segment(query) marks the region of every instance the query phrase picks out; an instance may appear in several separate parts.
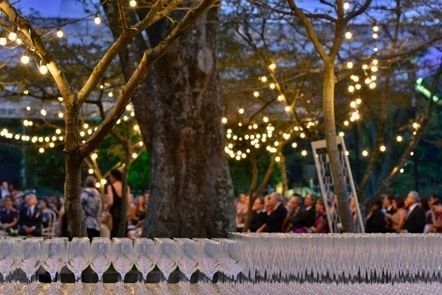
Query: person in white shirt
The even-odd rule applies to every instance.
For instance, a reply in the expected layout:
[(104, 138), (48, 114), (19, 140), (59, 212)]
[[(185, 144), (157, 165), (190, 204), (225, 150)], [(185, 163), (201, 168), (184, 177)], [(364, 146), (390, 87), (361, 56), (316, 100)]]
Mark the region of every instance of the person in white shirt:
[(424, 209), (420, 206), (419, 201), (420, 201), (419, 194), (415, 191), (410, 191), (407, 196), (404, 202), (405, 204), (405, 208), (408, 210), (407, 219), (404, 225), (404, 230), (409, 233), (423, 233), (425, 225), (425, 213)]

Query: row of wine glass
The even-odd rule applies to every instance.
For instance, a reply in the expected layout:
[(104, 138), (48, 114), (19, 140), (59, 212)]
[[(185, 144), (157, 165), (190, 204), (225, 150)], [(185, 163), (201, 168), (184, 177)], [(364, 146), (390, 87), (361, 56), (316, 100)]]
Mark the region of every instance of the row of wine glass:
[(442, 281), (442, 235), (436, 234), (308, 234), (301, 235), (287, 234), (235, 234), (231, 237), (240, 243), (238, 257), (244, 273), (249, 274), (252, 281), (274, 279), (285, 281), (329, 281), (342, 282), (381, 281), (399, 282), (408, 281)]

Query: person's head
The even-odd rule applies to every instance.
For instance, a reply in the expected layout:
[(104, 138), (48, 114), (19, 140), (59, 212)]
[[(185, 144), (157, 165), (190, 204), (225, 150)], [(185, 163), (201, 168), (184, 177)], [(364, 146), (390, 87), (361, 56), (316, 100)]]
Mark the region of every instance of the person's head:
[(410, 191), (404, 201), (405, 206), (406, 208), (410, 208), (413, 205), (419, 202), (420, 201), (419, 196), (419, 194), (415, 191)]
[(41, 209), (47, 209), (48, 207), (48, 203), (47, 199), (42, 199), (38, 201), (38, 207)]
[(292, 212), (296, 210), (300, 207), (302, 206), (302, 199), (298, 196), (292, 196), (287, 203), (287, 209)]
[(249, 196), (247, 194), (241, 193), (239, 196), (239, 202), (243, 204), (247, 204), (249, 199)]
[(144, 208), (146, 204), (145, 196), (143, 195), (139, 195), (138, 197), (137, 195), (136, 202), (136, 206), (142, 208)]
[(7, 199), (6, 197), (4, 204), (5, 208), (10, 209), (13, 207), (14, 203), (12, 199), (13, 198), (8, 197)]
[(25, 201), (26, 199), (26, 202), (27, 206), (31, 207), (36, 205), (37, 203), (37, 197), (33, 194), (29, 194), (31, 195), (27, 195)]
[(386, 195), (386, 194), (382, 196), (382, 207), (387, 209), (388, 208), (392, 207), (393, 206), (393, 202), (394, 198), (392, 195)]
[(371, 211), (377, 211), (381, 209), (382, 207), (383, 209), (383, 200), (378, 200), (374, 202), (371, 207)]
[(122, 174), (120, 170), (116, 169), (112, 169), (110, 173), (110, 182), (112, 183), (116, 181), (122, 181)]
[(97, 180), (94, 176), (90, 175), (88, 176), (87, 176), (84, 182), (84, 186), (87, 188), (96, 188)]
[(430, 209), (430, 204), (429, 199), (425, 198), (422, 198), (420, 202), (421, 205), (424, 210), (425, 211), (431, 210)]
[(404, 208), (405, 204), (404, 205), (404, 200), (400, 198), (394, 198), (393, 201), (393, 208), (397, 210), (398, 209)]
[(313, 195), (309, 194), (307, 195), (306, 195), (304, 199), (304, 203), (305, 207), (310, 207), (314, 206), (315, 202), (315, 199)]
[(254, 211), (259, 211), (263, 210), (264, 206), (264, 199), (260, 198), (256, 198), (253, 204), (252, 209)]
[(320, 200), (316, 201), (315, 209), (316, 213), (320, 214), (324, 214), (325, 212), (325, 206), (323, 200), (319, 199)]
[(436, 204), (439, 204), (440, 203), (440, 199), (438, 195), (434, 194), (432, 194), (429, 198), (428, 202), (430, 206), (431, 207)]

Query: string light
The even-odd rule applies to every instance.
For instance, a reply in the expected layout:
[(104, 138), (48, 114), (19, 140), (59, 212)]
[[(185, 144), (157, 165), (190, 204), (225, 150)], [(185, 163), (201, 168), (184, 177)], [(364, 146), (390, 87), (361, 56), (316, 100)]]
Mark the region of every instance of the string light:
[(64, 37), (64, 32), (60, 29), (58, 29), (56, 33), (57, 38), (61, 38), (60, 39)]
[(403, 141), (403, 137), (400, 135), (399, 134), (396, 138), (397, 143), (398, 142), (402, 142)]
[(28, 64), (30, 61), (30, 57), (25, 54), (23, 54), (20, 59), (21, 63), (24, 64)]
[(352, 37), (352, 33), (348, 31), (349, 32), (346, 32), (344, 36), (345, 36), (346, 39), (351, 39)]
[(348, 10), (350, 7), (350, 6), (349, 2), (344, 2), (343, 7), (344, 10)]
[(307, 150), (302, 150), (301, 155), (305, 157), (305, 155), (306, 157), (308, 153)]
[(0, 37), (0, 44), (1, 46), (5, 46), (7, 43), (7, 39), (4, 37)]
[(244, 112), (244, 108), (239, 108), (238, 111), (239, 114), (244, 114), (245, 110)]
[(362, 152), (362, 156), (365, 157), (369, 156), (368, 155), (368, 151), (367, 150), (363, 150)]
[(259, 95), (260, 95), (258, 91), (254, 91), (253, 96), (255, 97), (259, 97)]
[(137, 6), (137, 1), (133, 0), (130, 0), (129, 2), (129, 6), (133, 8)]
[(381, 145), (379, 148), (379, 149), (381, 152), (385, 152), (386, 150), (386, 146), (385, 145)]
[(40, 64), (39, 71), (42, 75), (46, 75), (48, 72), (48, 67), (46, 65), (42, 64), (41, 66)]
[(271, 63), (268, 68), (272, 71), (274, 71), (276, 68), (276, 64), (275, 63)]
[(16, 41), (17, 39), (17, 33), (13, 32), (10, 32), (8, 35), (8, 39), (11, 41)]
[(222, 124), (227, 124), (228, 120), (226, 117), (223, 117), (221, 120)]
[(101, 19), (97, 13), (94, 18), (94, 22), (96, 25), (100, 25), (101, 23)]
[(354, 62), (349, 61), (349, 63), (348, 61), (346, 65), (348, 69), (352, 69), (354, 64), (352, 63)]

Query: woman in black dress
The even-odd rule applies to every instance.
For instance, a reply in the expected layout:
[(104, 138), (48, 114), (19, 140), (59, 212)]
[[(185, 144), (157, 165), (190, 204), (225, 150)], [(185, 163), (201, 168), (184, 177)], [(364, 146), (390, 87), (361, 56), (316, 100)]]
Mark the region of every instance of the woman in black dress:
[[(112, 223), (111, 238), (118, 236), (118, 227), (121, 222), (122, 217), (123, 203), (122, 193), (123, 185), (123, 179), (122, 174), (118, 169), (113, 169), (110, 173), (110, 183), (107, 188), (107, 204), (109, 207), (109, 211), (112, 217)], [(131, 201), (129, 195), (130, 197), (130, 189), (128, 185), (127, 190), (127, 205), (126, 210), (129, 210)], [(125, 237), (127, 236), (127, 220), (126, 222), (125, 231), (122, 236)]]

